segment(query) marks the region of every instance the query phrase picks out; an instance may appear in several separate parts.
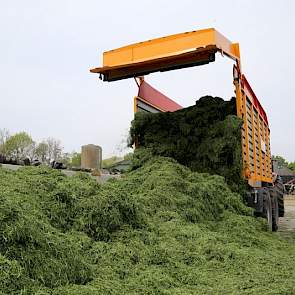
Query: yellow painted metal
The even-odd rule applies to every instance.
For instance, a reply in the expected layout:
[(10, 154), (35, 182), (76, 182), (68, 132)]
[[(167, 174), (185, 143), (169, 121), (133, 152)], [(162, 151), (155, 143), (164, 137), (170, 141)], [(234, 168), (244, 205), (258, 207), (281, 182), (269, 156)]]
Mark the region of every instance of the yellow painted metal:
[[(249, 185), (255, 187), (259, 186), (263, 182), (272, 183), (271, 156), (269, 146), (269, 131), (268, 126), (259, 113), (259, 111), (253, 103), (253, 99), (250, 92), (243, 88), (240, 79), (234, 77), (234, 82), (236, 98), (236, 106), (237, 116), (243, 120), (242, 152), (243, 166), (243, 177), (248, 180)], [(266, 148), (263, 160), (262, 143), (262, 139), (266, 144)], [(252, 155), (250, 157), (250, 144), (251, 144), (253, 151), (251, 151)], [(257, 120), (254, 119), (254, 111), (257, 115)], [(256, 137), (255, 130), (257, 130), (257, 143), (256, 141)], [(250, 105), (251, 106), (247, 107), (247, 100)], [(247, 121), (248, 119), (252, 122), (251, 123)], [(249, 115), (246, 113), (248, 109)], [(259, 156), (256, 155), (258, 151)], [(249, 125), (252, 130), (249, 129)], [(260, 134), (262, 130), (263, 134)], [(252, 142), (250, 137), (250, 136), (252, 137)]]
[(240, 118), (242, 118), (242, 96), (241, 89), (240, 80), (234, 80), (235, 89), (236, 99), (237, 116)]
[(271, 173), (271, 158), (269, 146), (269, 130), (268, 126), (267, 126), (264, 121), (263, 127), (264, 129), (264, 135), (265, 149), (264, 162), (265, 176), (266, 178), (270, 178), (272, 176)]
[(251, 114), (252, 130), (252, 134), (253, 150), (253, 160), (254, 164), (253, 169), (254, 167), (253, 175), (254, 173), (254, 178), (257, 178), (257, 166), (256, 149), (255, 132), (254, 114), (254, 110), (253, 103), (251, 103)]
[(267, 126), (266, 128), (266, 144), (267, 144), (266, 148), (266, 152), (267, 158), (266, 156), (267, 162), (267, 177), (272, 178), (272, 174), (271, 159), (270, 145), (270, 141), (269, 130)]
[(247, 111), (246, 100), (246, 96), (244, 92), (242, 92), (243, 110), (243, 125), (245, 136), (245, 146), (243, 143), (242, 147), (242, 151), (244, 148), (243, 155), (246, 153), (246, 163), (244, 168), (245, 170), (245, 176), (247, 179), (251, 178), (252, 175), (250, 167), (251, 167), (249, 152), (249, 137), (248, 130)]
[(239, 52), (237, 45), (233, 45), (229, 40), (213, 28), (183, 33), (155, 39), (126, 46), (113, 50), (105, 52), (103, 55), (103, 67), (108, 66), (109, 67), (141, 62), (169, 56), (176, 55), (196, 50), (197, 48), (204, 47), (211, 45), (215, 46), (224, 53), (235, 59), (240, 59)]
[(135, 114), (138, 110), (137, 105), (137, 96), (135, 96), (134, 99), (134, 112)]
[(105, 75), (104, 79), (109, 81), (127, 78), (138, 75), (163, 70), (167, 70), (175, 68), (179, 68), (197, 65), (193, 62), (203, 64), (212, 61), (212, 54), (218, 51), (227, 56), (239, 62), (240, 58), (239, 45), (230, 41), (220, 33), (213, 28), (183, 33), (141, 42), (133, 44), (109, 51), (103, 53), (103, 67), (94, 68), (89, 71)]
[(260, 148), (259, 147), (259, 152), (260, 168), (260, 177), (263, 177), (263, 170), (262, 153), (261, 144), (262, 140), (261, 127), (261, 122), (262, 120), (258, 114), (258, 136)]

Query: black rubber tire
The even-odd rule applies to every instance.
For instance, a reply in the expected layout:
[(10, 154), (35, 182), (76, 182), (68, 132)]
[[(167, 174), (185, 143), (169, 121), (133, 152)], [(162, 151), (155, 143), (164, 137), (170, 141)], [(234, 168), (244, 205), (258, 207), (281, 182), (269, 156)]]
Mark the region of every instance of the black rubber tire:
[(274, 231), (274, 232), (278, 230), (279, 220), (279, 214), (278, 199), (276, 195), (273, 199), (272, 197), (272, 231)]
[(284, 217), (285, 210), (284, 209), (284, 199), (283, 194), (278, 194), (278, 203), (279, 217)]
[(269, 192), (267, 190), (264, 198), (263, 209), (263, 216), (266, 218), (267, 222), (267, 227), (269, 231), (272, 231), (272, 204)]
[(285, 212), (284, 207), (284, 195), (285, 189), (283, 183), (279, 181), (276, 181), (275, 184), (274, 188), (275, 188), (277, 195), (278, 205), (279, 213), (279, 217), (283, 217)]

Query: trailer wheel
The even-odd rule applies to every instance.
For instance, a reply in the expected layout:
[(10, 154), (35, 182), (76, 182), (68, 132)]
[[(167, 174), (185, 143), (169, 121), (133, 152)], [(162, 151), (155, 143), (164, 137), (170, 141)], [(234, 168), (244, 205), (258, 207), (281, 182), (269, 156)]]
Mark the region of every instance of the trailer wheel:
[(267, 191), (266, 195), (265, 195), (263, 207), (263, 215), (267, 220), (267, 227), (269, 231), (272, 231), (272, 204), (269, 192)]
[(278, 200), (276, 196), (272, 199), (272, 231), (276, 231), (278, 230), (279, 216)]
[(283, 195), (280, 194), (278, 198), (279, 215), (279, 217), (284, 217), (284, 200)]
[(275, 183), (275, 189), (277, 194), (279, 217), (283, 217), (284, 215), (284, 195), (285, 189), (283, 184), (280, 179), (277, 179)]

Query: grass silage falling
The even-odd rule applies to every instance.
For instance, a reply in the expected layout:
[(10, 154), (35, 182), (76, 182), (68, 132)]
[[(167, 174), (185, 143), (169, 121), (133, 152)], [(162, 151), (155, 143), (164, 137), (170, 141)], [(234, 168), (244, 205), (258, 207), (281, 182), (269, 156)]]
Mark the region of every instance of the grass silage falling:
[(229, 101), (225, 101), (218, 97), (206, 96), (200, 98), (195, 105), (175, 112), (156, 113), (147, 113), (141, 112), (137, 113), (130, 129), (130, 147), (136, 142), (139, 148), (135, 153), (134, 166), (135, 168), (141, 165), (144, 159), (154, 156), (161, 156), (170, 157), (194, 171), (220, 175), (224, 176), (231, 188), (237, 191), (242, 191), (244, 186), (244, 182), (242, 178), (242, 165), (241, 135), (242, 121), (236, 115), (236, 108), (235, 97)]

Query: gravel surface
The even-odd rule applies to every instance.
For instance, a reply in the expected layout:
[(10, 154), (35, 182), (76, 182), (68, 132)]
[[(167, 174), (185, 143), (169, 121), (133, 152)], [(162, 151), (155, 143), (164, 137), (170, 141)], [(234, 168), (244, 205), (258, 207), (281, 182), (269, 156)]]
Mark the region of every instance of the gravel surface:
[(279, 228), (278, 233), (281, 237), (285, 238), (291, 242), (295, 243), (295, 195), (285, 195), (284, 199), (285, 207), (285, 216), (281, 218), (280, 219), (279, 224)]
[[(89, 173), (86, 174), (88, 174), (93, 178), (97, 180), (99, 183), (103, 183), (110, 179), (111, 178), (120, 178), (120, 174), (107, 174), (103, 173), (99, 176), (94, 176)], [(1, 167), (15, 171), (23, 167), (23, 166), (7, 164), (1, 164)], [(61, 170), (61, 172), (68, 176), (72, 176), (79, 172), (75, 171), (64, 169), (66, 170)]]

